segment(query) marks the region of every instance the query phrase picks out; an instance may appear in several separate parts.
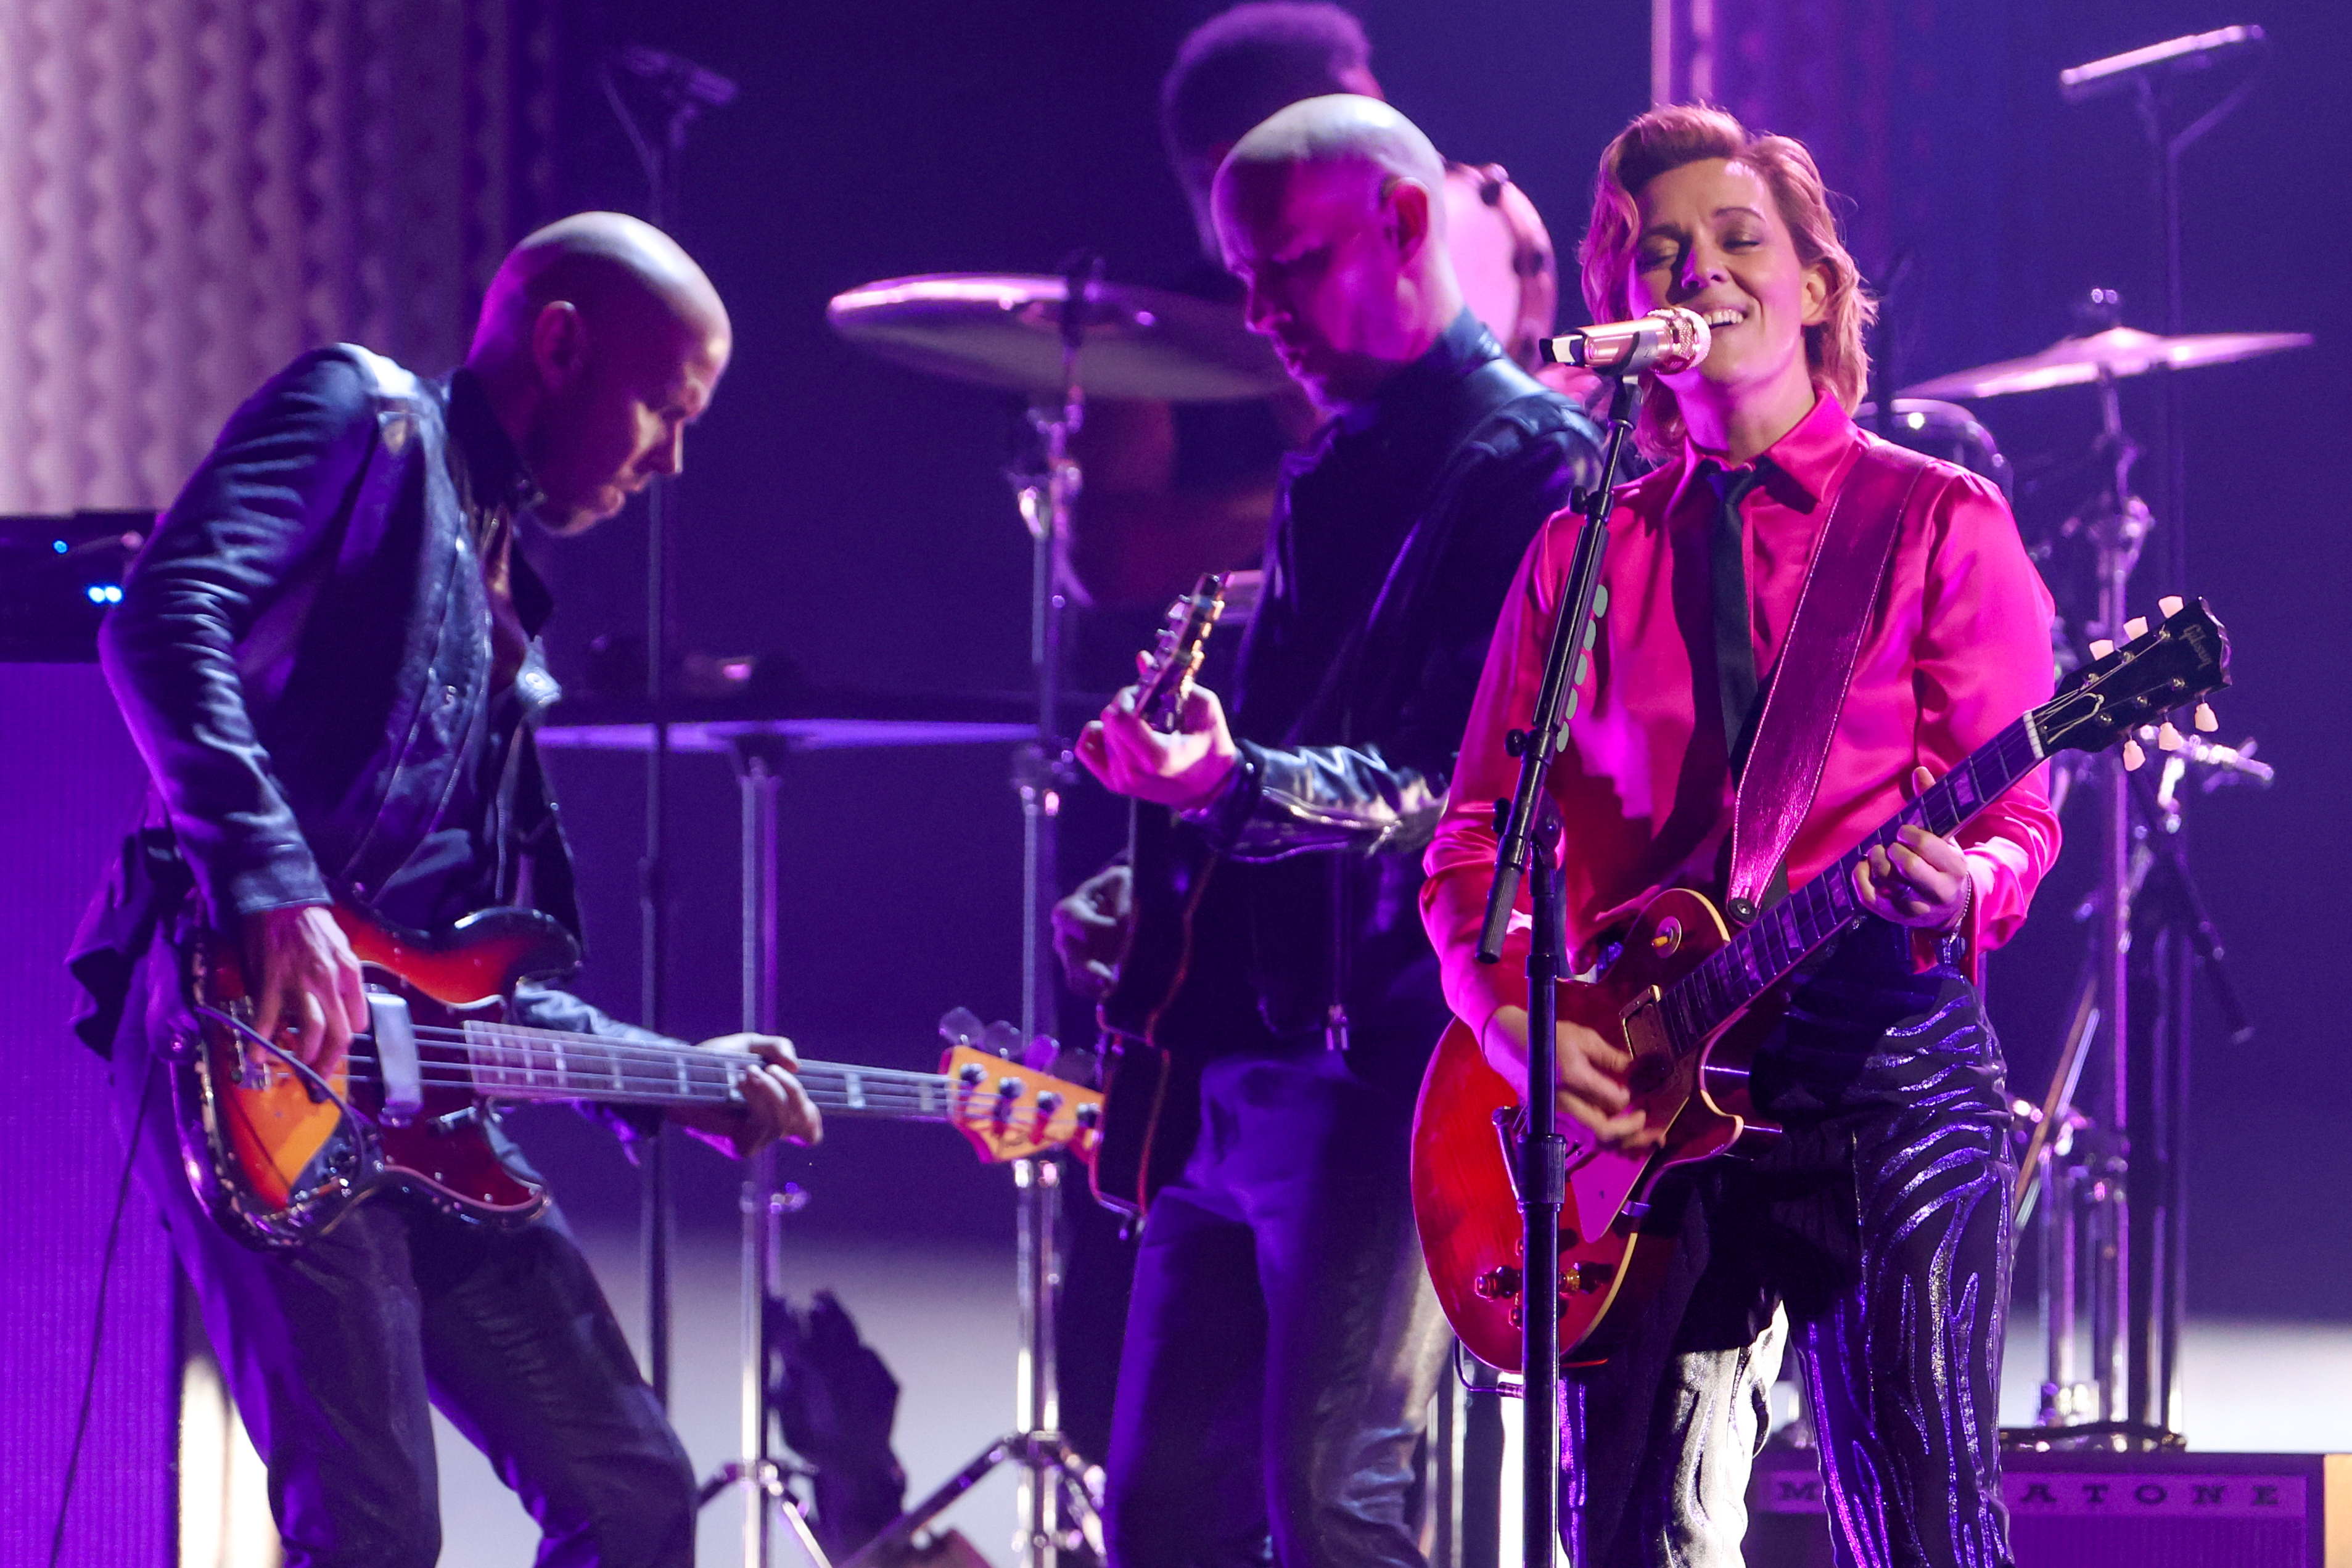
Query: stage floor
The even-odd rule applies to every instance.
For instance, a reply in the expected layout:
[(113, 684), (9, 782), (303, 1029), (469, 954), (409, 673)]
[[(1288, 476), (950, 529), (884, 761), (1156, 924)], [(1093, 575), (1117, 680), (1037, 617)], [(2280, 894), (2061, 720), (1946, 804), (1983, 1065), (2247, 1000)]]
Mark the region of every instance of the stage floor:
[[(864, 1245), (824, 1237), (788, 1242), (784, 1275), (795, 1298), (820, 1288), (835, 1290), (902, 1384), (896, 1443), (915, 1496), (939, 1483), (1011, 1425), (1014, 1333), (1011, 1247), (905, 1248), (884, 1237)], [(2352, 1326), (2221, 1320), (2190, 1323), (2185, 1353), (2188, 1425), (2194, 1448), (2213, 1451), (2319, 1452), (2352, 1450), (2352, 1405), (2314, 1396), (2317, 1389), (2352, 1387)], [(738, 1258), (723, 1235), (683, 1235), (677, 1258), (674, 1404), (678, 1427), (700, 1471), (707, 1474), (734, 1455), (737, 1438)], [(446, 1424), (440, 1426), (447, 1568), (493, 1568), (530, 1560), (537, 1536), (529, 1520), (474, 1450)], [(948, 1516), (993, 1563), (1010, 1564), (1013, 1485), (1003, 1472), (965, 1498)], [(589, 1230), (582, 1237), (625, 1323), (641, 1322), (634, 1232)], [(2032, 1419), (2041, 1361), (2032, 1319), (2013, 1319), (2011, 1356), (2005, 1375), (2003, 1421), (2021, 1425)], [(720, 1567), (740, 1562), (739, 1506), (722, 1499), (705, 1512), (698, 1560)]]

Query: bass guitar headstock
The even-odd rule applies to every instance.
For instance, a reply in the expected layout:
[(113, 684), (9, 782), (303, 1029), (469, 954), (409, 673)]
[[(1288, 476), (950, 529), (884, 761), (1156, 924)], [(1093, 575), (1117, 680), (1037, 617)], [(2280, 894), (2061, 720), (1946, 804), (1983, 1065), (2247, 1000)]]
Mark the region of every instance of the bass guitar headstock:
[(2164, 619), (2154, 627), (2136, 617), (2123, 628), (2129, 641), (2119, 646), (2103, 638), (2089, 643), (2093, 661), (2073, 674), (2053, 698), (2031, 716), (2045, 756), (2061, 749), (2099, 751), (2121, 740), (2126, 768), (2137, 768), (2145, 758), (2136, 736), (2152, 726), (2160, 749), (2175, 750), (2182, 744), (2171, 716), (2182, 708), (2192, 708), (2194, 727), (2209, 733), (2216, 727), (2215, 716), (2203, 699), (2228, 685), (2229, 645), (2225, 629), (2203, 601), (2168, 597), (2158, 601)]
[(1021, 1036), (1013, 1026), (1001, 1022), (984, 1027), (970, 1009), (957, 1007), (942, 1018), (939, 1030), (947, 1046), (939, 1069), (949, 1083), (949, 1123), (966, 1136), (985, 1162), (1003, 1163), (1034, 1157), (1065, 1148), (1090, 1163), (1100, 1143), (1103, 1092), (1030, 1068), (1018, 1058)]
[(1173, 732), (1191, 682), (1204, 656), (1206, 640), (1223, 610), (1226, 581), (1224, 573), (1202, 574), (1192, 591), (1172, 602), (1153, 650), (1140, 659), (1137, 710), (1147, 725), (1163, 733)]

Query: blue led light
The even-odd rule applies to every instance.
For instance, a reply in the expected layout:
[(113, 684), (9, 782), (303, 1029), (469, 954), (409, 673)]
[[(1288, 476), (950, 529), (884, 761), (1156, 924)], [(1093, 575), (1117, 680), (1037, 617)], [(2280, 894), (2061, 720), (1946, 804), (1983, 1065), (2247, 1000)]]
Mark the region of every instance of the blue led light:
[(93, 604), (109, 604), (121, 603), (122, 597), (122, 590), (119, 584), (89, 584), (85, 591), (87, 599)]
[(54, 539), (52, 543), (53, 551), (58, 554), (62, 555), (68, 553), (68, 543), (63, 539)]

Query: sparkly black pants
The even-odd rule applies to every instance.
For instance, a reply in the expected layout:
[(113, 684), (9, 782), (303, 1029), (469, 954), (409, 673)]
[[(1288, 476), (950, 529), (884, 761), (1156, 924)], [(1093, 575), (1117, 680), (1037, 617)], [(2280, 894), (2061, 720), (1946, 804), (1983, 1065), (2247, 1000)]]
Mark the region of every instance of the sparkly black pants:
[(1668, 1283), (1630, 1344), (1605, 1366), (1573, 1375), (1563, 1393), (1563, 1531), (1576, 1568), (1737, 1568), (1745, 1524), (1744, 1490), (1786, 1333), (1814, 1416), (1838, 1560), (1855, 1568), (2011, 1568), (2000, 1485), (1997, 1400), (2011, 1257), (2008, 1197), (2013, 1168), (1999, 1051), (1971, 984), (1948, 966), (1915, 975), (1903, 934), (1875, 923), (1852, 935), (1800, 993), (1784, 1026), (1759, 1054), (1754, 1086), (1760, 1109), (1788, 1134), (1753, 1164), (1720, 1163), (1661, 1199), (1652, 1222), (1678, 1233)]

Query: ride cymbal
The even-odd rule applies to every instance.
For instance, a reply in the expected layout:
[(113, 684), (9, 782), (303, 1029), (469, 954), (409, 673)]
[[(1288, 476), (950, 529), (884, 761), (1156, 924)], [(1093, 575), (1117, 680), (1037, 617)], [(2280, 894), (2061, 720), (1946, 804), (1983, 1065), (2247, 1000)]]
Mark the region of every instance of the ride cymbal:
[[(1058, 393), (1063, 377), (1062, 315), (1067, 285), (1062, 277), (944, 273), (877, 281), (845, 291), (828, 303), (827, 319), (845, 339), (886, 361), (950, 379), (1039, 395)], [(1104, 282), (1093, 289), (1077, 368), (1079, 382), (1091, 396), (1175, 402), (1215, 402), (1269, 396), (1290, 383), (1269, 345), (1247, 330), (1237, 308), (1165, 290)]]
[(1954, 372), (1903, 389), (1903, 398), (1982, 399), (2091, 382), (2106, 374), (2124, 379), (2160, 369), (2185, 370), (2256, 358), (2310, 345), (2314, 339), (2305, 333), (2218, 333), (2168, 338), (2119, 326), (2080, 337), (2068, 338), (2035, 354)]

